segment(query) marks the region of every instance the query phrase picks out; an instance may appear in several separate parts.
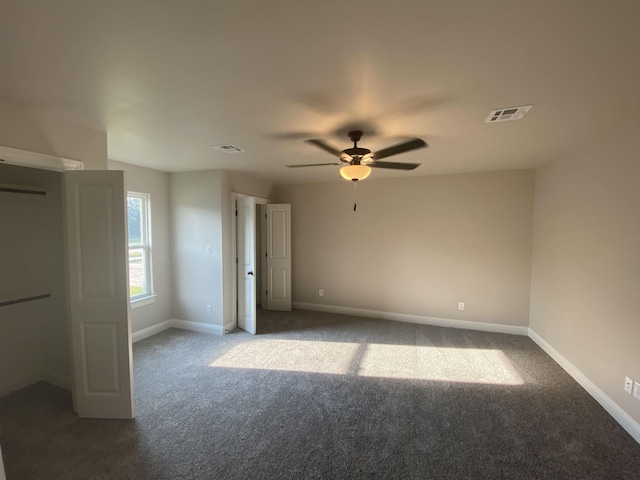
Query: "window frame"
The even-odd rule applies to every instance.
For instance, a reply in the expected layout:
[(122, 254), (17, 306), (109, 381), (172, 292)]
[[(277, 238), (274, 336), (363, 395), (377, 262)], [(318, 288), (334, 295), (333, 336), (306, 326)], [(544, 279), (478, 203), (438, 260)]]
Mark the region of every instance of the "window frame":
[(155, 302), (155, 296), (153, 288), (152, 249), (151, 222), (151, 195), (147, 193), (127, 191), (127, 217), (128, 219), (129, 198), (140, 199), (141, 203), (140, 223), (141, 237), (139, 244), (129, 244), (129, 227), (127, 222), (127, 259), (129, 282), (130, 286), (130, 275), (129, 260), (131, 256), (131, 250), (143, 250), (143, 285), (146, 285), (146, 291), (136, 295), (129, 295), (129, 300), (132, 307), (133, 308)]

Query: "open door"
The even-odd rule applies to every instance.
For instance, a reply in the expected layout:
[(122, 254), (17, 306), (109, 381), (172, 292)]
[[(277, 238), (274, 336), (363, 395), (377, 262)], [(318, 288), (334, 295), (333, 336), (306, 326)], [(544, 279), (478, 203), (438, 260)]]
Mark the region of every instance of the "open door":
[(291, 204), (267, 204), (267, 310), (291, 311)]
[(124, 176), (122, 171), (74, 171), (64, 173), (66, 247), (68, 259), (68, 280), (70, 325), (73, 363), (73, 378), (72, 387), (76, 412), (80, 417), (129, 419), (134, 417), (131, 334), (129, 311)]
[(252, 334), (256, 335), (255, 258), (255, 199), (251, 197), (240, 197), (236, 199), (237, 225), (237, 271), (236, 275), (237, 283), (238, 327)]

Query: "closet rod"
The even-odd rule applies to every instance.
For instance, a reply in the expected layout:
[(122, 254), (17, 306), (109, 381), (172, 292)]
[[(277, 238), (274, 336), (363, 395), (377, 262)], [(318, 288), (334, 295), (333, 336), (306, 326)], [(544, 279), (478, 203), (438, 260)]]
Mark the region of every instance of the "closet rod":
[(0, 307), (2, 307), (20, 303), (23, 303), (38, 300), (48, 298), (52, 295), (48, 293), (46, 294), (22, 298), (8, 301), (0, 302)]
[(25, 194), (40, 195), (46, 195), (46, 190), (35, 187), (22, 186), (14, 185), (6, 185), (0, 184), (0, 192), (15, 193)]

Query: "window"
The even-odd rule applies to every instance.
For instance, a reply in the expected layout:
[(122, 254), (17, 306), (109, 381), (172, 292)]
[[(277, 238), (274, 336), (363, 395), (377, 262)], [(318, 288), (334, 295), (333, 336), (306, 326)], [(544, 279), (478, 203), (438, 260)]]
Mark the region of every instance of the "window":
[(148, 194), (128, 192), (127, 197), (128, 225), (128, 250), (129, 270), (130, 300), (134, 302), (152, 296), (151, 265), (150, 213), (150, 198)]

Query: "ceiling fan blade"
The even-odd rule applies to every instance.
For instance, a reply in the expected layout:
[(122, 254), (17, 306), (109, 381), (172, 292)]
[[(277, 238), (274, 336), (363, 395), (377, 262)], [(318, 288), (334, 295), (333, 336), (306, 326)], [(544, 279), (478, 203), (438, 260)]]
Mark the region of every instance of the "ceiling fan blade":
[(318, 163), (314, 164), (310, 164), (292, 165), (287, 165), (288, 168), (310, 167), (317, 166), (337, 165), (343, 165), (340, 163)]
[(305, 141), (305, 142), (316, 146), (335, 156), (340, 156), (340, 151), (329, 145), (324, 141), (320, 139), (309, 139)]
[(422, 164), (414, 163), (388, 162), (382, 162), (376, 161), (367, 165), (375, 168), (382, 168), (402, 170), (412, 170), (416, 168)]
[[(425, 147), (427, 146), (427, 143), (421, 139), (416, 138), (403, 143), (399, 144), (386, 148), (374, 153), (374, 157), (376, 160), (384, 158), (406, 152), (412, 150)], [(393, 168), (392, 166), (387, 168)]]

